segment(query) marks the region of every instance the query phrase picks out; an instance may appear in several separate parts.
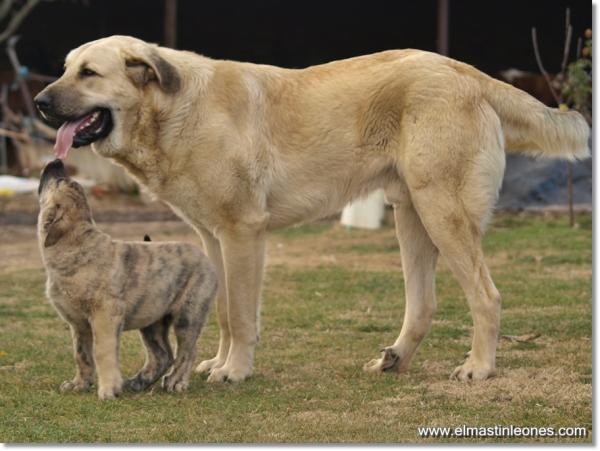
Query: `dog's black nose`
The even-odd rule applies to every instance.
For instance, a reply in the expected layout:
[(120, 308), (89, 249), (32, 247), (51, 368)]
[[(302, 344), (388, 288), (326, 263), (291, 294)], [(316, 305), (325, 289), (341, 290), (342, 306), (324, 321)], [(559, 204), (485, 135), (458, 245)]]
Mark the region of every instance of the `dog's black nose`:
[(50, 107), (52, 103), (52, 98), (48, 93), (42, 92), (41, 91), (34, 99), (34, 101), (39, 109), (43, 112), (47, 111)]

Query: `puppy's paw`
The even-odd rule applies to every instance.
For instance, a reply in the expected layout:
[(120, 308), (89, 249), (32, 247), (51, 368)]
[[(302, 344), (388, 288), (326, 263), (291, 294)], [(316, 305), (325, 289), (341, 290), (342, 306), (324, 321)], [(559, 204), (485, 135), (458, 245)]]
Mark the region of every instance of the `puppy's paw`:
[(136, 391), (140, 391), (147, 387), (145, 385), (139, 378), (131, 378), (129, 379), (125, 379), (123, 385), (124, 389), (130, 389)]
[(165, 391), (169, 393), (174, 392), (180, 393), (188, 390), (189, 384), (190, 383), (179, 380), (175, 380), (174, 378), (167, 376), (166, 375), (162, 382), (162, 386)]
[(119, 374), (113, 378), (108, 380), (100, 378), (99, 385), (98, 396), (100, 400), (109, 399), (114, 399), (120, 395), (121, 395), (123, 387), (123, 381)]
[(59, 390), (62, 392), (82, 392), (87, 390), (92, 387), (93, 381), (88, 382), (84, 381), (70, 380), (72, 381), (64, 381), (60, 386)]
[(116, 391), (111, 389), (101, 388), (98, 391), (98, 396), (99, 400), (112, 400), (117, 398), (121, 393), (120, 391)]

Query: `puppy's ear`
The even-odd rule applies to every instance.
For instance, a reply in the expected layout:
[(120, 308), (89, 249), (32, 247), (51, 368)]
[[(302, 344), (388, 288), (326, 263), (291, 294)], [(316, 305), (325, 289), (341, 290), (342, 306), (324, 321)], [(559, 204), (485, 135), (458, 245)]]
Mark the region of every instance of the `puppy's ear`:
[(44, 243), (44, 247), (49, 247), (55, 245), (64, 235), (66, 231), (61, 225), (61, 219), (57, 215), (56, 211), (53, 211), (48, 217), (44, 225), (44, 230), (45, 228), (47, 234)]
[(127, 53), (125, 54), (126, 72), (136, 85), (143, 86), (152, 80), (156, 79), (163, 90), (170, 93), (174, 93), (178, 91), (181, 85), (181, 78), (178, 70), (172, 65), (159, 55), (158, 51), (150, 44), (135, 45), (127, 49)]
[(64, 235), (64, 231), (60, 230), (60, 228), (56, 227), (50, 229), (46, 237), (44, 244), (45, 247), (49, 247), (55, 245), (60, 239)]

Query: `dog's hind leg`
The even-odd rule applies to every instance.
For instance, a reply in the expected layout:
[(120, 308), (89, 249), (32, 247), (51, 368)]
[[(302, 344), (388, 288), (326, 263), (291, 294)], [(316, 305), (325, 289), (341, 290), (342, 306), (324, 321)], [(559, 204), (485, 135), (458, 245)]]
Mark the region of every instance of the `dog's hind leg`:
[[(448, 265), (464, 290), (472, 314), (474, 332), (471, 351), (464, 365), (457, 367), (450, 377), (454, 380), (483, 380), (495, 374), (495, 356), (500, 319), (501, 297), (491, 278), (485, 263), (481, 241), (483, 232), (481, 221), (473, 218), (473, 210), (467, 206), (467, 202), (457, 201), (444, 193), (431, 192), (427, 200), (427, 208), (420, 209), (421, 216), (425, 225)], [(449, 216), (442, 222), (431, 213), (453, 204), (453, 208), (447, 209)]]
[(76, 326), (70, 325), (74, 351), (74, 355), (77, 365), (76, 377), (71, 381), (66, 381), (61, 384), (60, 391), (68, 391), (81, 392), (91, 387), (94, 383), (95, 365), (93, 354), (93, 336), (91, 328), (88, 324)]
[(451, 378), (459, 380), (483, 380), (495, 374), (495, 357), (500, 320), (501, 298), (491, 278), (484, 259), (482, 241), (485, 227), (490, 218), (502, 180), (505, 164), (504, 146), (500, 121), (488, 104), (482, 103), (476, 108), (469, 107), (473, 120), (465, 123), (461, 115), (455, 116), (456, 126), (436, 129), (424, 137), (436, 140), (420, 147), (419, 160), (414, 160), (409, 175), (412, 201), (426, 230), (463, 289), (471, 310), (474, 331), (471, 351), (466, 362), (453, 372)]
[(412, 204), (409, 194), (405, 186), (399, 185), (395, 189), (386, 191), (386, 200), (394, 205), (397, 236), (400, 244), (402, 265), (405, 280), (406, 304), (403, 327), (400, 334), (393, 346), (382, 349), (382, 358), (371, 360), (364, 368), (367, 372), (376, 372), (392, 369), (398, 372), (406, 372), (419, 345), (429, 330), (436, 310), (435, 287), (435, 271), (438, 254), (438, 250), (431, 240)]
[(170, 314), (147, 327), (140, 330), (140, 336), (146, 351), (146, 362), (140, 371), (133, 377), (125, 380), (124, 387), (139, 391), (148, 388), (164, 375), (173, 363), (173, 355), (169, 341), (169, 329), (172, 319)]

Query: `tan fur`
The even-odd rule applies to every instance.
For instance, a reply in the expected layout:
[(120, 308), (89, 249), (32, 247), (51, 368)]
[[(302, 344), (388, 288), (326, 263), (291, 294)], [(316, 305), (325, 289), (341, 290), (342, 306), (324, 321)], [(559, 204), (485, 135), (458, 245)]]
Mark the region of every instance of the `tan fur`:
[[(136, 390), (146, 389), (164, 375), (172, 365), (173, 369), (163, 380), (162, 386), (167, 392), (187, 390), (196, 352), (196, 342), (215, 298), (217, 289), (217, 277), (212, 265), (196, 246), (188, 243), (159, 243), (125, 242), (113, 240), (95, 227), (83, 190), (79, 184), (69, 178), (59, 159), (45, 168), (40, 185), (40, 209), (38, 232), (41, 252), (47, 272), (47, 296), (62, 318), (70, 324), (77, 367), (75, 380), (63, 382), (60, 391), (82, 391), (92, 386), (96, 366), (98, 370), (98, 395), (100, 399), (111, 399), (120, 394), (123, 386)], [(134, 377), (123, 381), (119, 369), (119, 337), (122, 330), (138, 329), (148, 357), (144, 366)], [(173, 356), (168, 336), (171, 323), (177, 339), (177, 355)]]
[[(258, 339), (258, 320), (267, 231), (307, 221), (335, 212), (351, 200), (383, 187), (388, 201), (394, 205), (406, 284), (406, 313), (402, 330), (397, 342), (365, 367), (371, 372), (391, 368), (404, 372), (431, 324), (435, 309), (435, 264), (440, 251), (464, 289), (474, 317), (473, 349), (468, 360), (451, 375), (458, 380), (484, 379), (493, 374), (501, 301), (482, 258), (481, 238), (500, 188), (506, 152), (522, 152), (573, 159), (587, 157), (589, 128), (580, 114), (549, 109), (533, 98), (462, 63), (435, 54), (414, 50), (389, 51), (297, 70), (228, 61), (217, 61), (196, 54), (157, 47), (129, 37), (115, 36), (84, 45), (68, 54), (64, 75), (41, 94), (52, 101), (46, 113), (50, 116), (66, 116), (67, 110), (82, 115), (101, 105), (112, 111), (115, 128), (109, 136), (92, 144), (95, 152), (123, 166), (156, 197), (163, 200), (199, 232), (221, 281), (216, 305), (222, 338), (216, 358), (201, 363), (197, 370), (210, 372), (209, 380), (241, 381), (251, 374), (254, 347)], [(143, 76), (128, 69), (129, 61), (145, 62)], [(83, 78), (78, 75), (82, 67), (91, 67), (99, 76)]]

